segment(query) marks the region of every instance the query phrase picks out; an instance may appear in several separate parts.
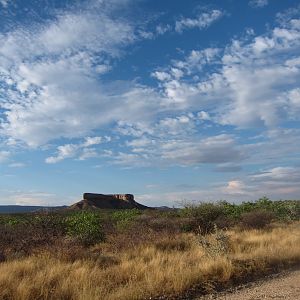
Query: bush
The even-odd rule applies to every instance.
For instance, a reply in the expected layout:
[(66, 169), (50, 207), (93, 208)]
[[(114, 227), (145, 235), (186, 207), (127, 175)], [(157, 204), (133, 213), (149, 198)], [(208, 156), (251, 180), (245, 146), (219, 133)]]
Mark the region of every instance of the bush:
[(216, 220), (223, 215), (224, 215), (224, 211), (221, 205), (217, 204), (209, 203), (201, 203), (197, 205), (191, 205), (184, 208), (182, 212), (183, 216), (191, 218), (189, 224), (185, 224), (184, 227), (185, 231), (191, 231), (202, 234), (208, 234), (214, 231)]
[(255, 211), (248, 212), (241, 215), (241, 217), (240, 224), (242, 228), (249, 229), (260, 229), (265, 227), (271, 223), (275, 216), (273, 212), (272, 211), (262, 210), (253, 210)]
[(300, 201), (274, 201), (273, 204), (273, 210), (279, 220), (285, 221), (298, 220), (300, 219)]
[(66, 219), (66, 226), (68, 235), (76, 238), (80, 241), (85, 245), (91, 245), (100, 242), (104, 240), (104, 234), (102, 230), (99, 214), (92, 212), (81, 212), (68, 216)]
[(137, 209), (125, 209), (127, 210), (122, 210), (114, 212), (112, 215), (112, 219), (118, 229), (126, 229), (130, 227), (136, 219), (141, 213), (141, 211)]

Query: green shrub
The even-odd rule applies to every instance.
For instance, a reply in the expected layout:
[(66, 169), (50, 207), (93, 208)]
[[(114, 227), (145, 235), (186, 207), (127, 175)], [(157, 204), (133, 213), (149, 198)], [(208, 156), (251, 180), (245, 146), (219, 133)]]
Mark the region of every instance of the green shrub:
[(129, 228), (134, 222), (136, 219), (141, 213), (141, 211), (137, 209), (128, 209), (124, 210), (120, 210), (112, 213), (112, 219), (118, 229), (122, 229), (121, 230)]
[(10, 217), (12, 218), (8, 218), (6, 221), (6, 224), (10, 226), (14, 226), (23, 222), (22, 221), (20, 218), (14, 217)]
[(219, 203), (223, 208), (225, 215), (235, 220), (239, 220), (242, 214), (258, 210), (263, 210), (268, 211), (274, 213), (274, 218), (281, 221), (298, 220), (300, 219), (300, 201), (294, 200), (289, 200), (271, 201), (268, 197), (263, 197), (254, 202), (243, 202), (240, 204), (232, 204), (225, 201), (219, 202)]
[(86, 212), (86, 211), (71, 215), (66, 218), (66, 224), (67, 234), (70, 236), (75, 237), (79, 240), (86, 245), (91, 245), (100, 242), (104, 240), (104, 234), (102, 230), (99, 214), (92, 212)]
[(5, 225), (11, 226), (15, 226), (19, 224), (23, 224), (25, 225), (29, 223), (29, 221), (26, 217), (25, 215), (0, 215), (0, 224)]
[(300, 201), (274, 201), (273, 204), (273, 211), (278, 219), (284, 221), (299, 220), (300, 218)]
[(224, 216), (225, 216), (231, 219), (239, 219), (239, 218), (241, 214), (241, 209), (239, 205), (229, 203), (226, 201), (222, 201), (218, 204), (222, 207)]

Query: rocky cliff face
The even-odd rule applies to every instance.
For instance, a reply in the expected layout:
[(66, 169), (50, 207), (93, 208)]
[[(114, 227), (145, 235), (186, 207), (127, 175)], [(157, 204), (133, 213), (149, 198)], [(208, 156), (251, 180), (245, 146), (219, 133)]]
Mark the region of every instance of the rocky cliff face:
[(83, 200), (80, 201), (70, 206), (70, 209), (82, 210), (83, 209), (131, 209), (135, 208), (140, 209), (144, 209), (149, 208), (143, 205), (138, 203), (134, 200), (134, 196), (131, 194), (111, 194), (107, 195), (103, 194), (85, 193), (83, 195)]

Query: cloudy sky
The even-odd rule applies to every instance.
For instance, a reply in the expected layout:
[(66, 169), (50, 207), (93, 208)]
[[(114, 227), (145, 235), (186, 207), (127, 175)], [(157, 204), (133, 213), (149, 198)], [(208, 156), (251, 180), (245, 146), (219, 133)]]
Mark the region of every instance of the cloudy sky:
[(138, 201), (147, 205), (176, 205), (181, 201), (223, 199), (234, 201), (254, 200), (265, 195), (274, 199), (300, 199), (300, 6), (298, 0), (160, 0), (88, 0), (84, 1), (58, 0), (0, 0), (0, 204), (35, 204), (52, 205), (69, 204), (81, 199), (82, 192), (117, 193), (133, 193)]

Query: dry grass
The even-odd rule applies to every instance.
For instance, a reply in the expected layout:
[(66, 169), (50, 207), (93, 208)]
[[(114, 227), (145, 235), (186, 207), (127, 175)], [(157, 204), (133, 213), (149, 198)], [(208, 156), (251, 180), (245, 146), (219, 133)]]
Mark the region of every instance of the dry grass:
[(233, 278), (238, 278), (254, 272), (264, 272), (275, 266), (295, 264), (300, 262), (300, 242), (299, 223), (292, 224), (267, 230), (228, 231), (228, 240), (225, 235), (219, 234), (211, 235), (205, 239), (191, 234), (181, 234), (171, 237), (164, 236), (155, 243), (142, 245), (135, 248), (122, 250), (117, 254), (110, 253), (100, 244), (89, 250), (94, 254), (89, 258), (79, 259), (72, 262), (57, 258), (54, 254), (42, 253), (19, 260), (9, 261), (0, 264), (0, 299), (16, 299), (20, 300), (35, 299), (123, 299), (145, 299), (164, 294), (180, 294), (195, 285), (201, 285), (208, 288), (213, 283), (219, 284), (228, 282)]

